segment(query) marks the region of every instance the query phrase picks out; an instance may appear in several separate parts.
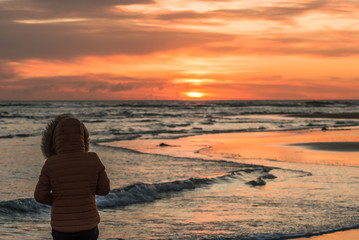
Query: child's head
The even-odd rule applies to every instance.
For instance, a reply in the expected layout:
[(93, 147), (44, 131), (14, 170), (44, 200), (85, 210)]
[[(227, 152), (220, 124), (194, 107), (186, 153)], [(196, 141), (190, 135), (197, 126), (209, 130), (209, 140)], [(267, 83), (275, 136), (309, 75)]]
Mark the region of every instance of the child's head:
[(73, 117), (66, 115), (59, 115), (49, 122), (44, 132), (43, 132), (41, 148), (44, 156), (48, 158), (52, 156), (65, 153), (80, 152), (85, 152), (89, 151), (89, 134), (84, 124), (79, 120)]

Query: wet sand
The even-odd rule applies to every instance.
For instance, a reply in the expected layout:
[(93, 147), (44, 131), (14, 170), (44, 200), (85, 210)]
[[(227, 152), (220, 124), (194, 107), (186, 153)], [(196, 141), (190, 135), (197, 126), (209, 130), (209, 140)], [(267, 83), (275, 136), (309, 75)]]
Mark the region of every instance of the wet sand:
[[(216, 137), (212, 135), (207, 135), (191, 137), (193, 141), (198, 141), (211, 142), (212, 147), (207, 149), (201, 150), (207, 154), (216, 153), (234, 154), (246, 158), (263, 158), (281, 161), (306, 162), (312, 163), (336, 165), (359, 166), (359, 128), (349, 130), (313, 131), (270, 132), (260, 133), (243, 133), (221, 134)], [(298, 238), (298, 240), (359, 240), (359, 228), (354, 230), (342, 231), (310, 237), (302, 238)]]
[(303, 143), (289, 144), (289, 146), (300, 146), (308, 148), (308, 149), (326, 151), (353, 152), (357, 152), (359, 149), (359, 141), (357, 142), (315, 142)]
[(354, 230), (342, 231), (326, 234), (318, 236), (309, 237), (305, 238), (299, 238), (295, 240), (359, 240), (359, 229), (352, 229)]
[[(252, 159), (274, 160), (282, 162), (296, 162), (320, 164), (352, 166), (359, 166), (359, 128), (323, 131), (319, 130), (309, 130), (274, 132), (257, 132), (237, 133), (215, 134), (202, 135), (177, 139), (155, 140), (143, 140), (114, 142), (109, 144), (119, 147), (129, 148), (143, 152), (192, 157), (201, 157), (203, 156), (236, 158), (239, 162), (242, 159)], [(310, 237), (298, 238), (298, 240), (359, 240), (359, 229), (343, 231)]]
[(333, 130), (329, 131), (311, 130), (272, 132), (233, 133), (228, 134), (206, 135), (190, 137), (186, 139), (194, 144), (201, 143), (211, 146), (208, 148), (204, 148), (198, 152), (205, 154), (218, 154), (240, 156), (242, 158), (246, 158), (267, 159), (286, 162), (297, 162), (312, 163), (334, 165), (359, 166), (359, 128), (348, 130)]
[(107, 143), (105, 145), (128, 148), (142, 152), (186, 157), (223, 156), (239, 158), (272, 160), (286, 162), (293, 162), (310, 163), (331, 165), (354, 166), (359, 166), (359, 128), (350, 128), (352, 129), (328, 130), (329, 131), (313, 130), (283, 131), (263, 132), (227, 133), (200, 135), (176, 139), (170, 139), (162, 140), (158, 139), (127, 141), (122, 141)]

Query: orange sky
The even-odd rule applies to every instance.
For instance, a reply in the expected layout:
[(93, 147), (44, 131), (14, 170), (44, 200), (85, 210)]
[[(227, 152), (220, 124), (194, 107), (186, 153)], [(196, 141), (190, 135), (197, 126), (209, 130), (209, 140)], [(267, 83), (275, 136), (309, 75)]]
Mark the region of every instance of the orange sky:
[(0, 100), (89, 100), (104, 99), (113, 100), (142, 99), (146, 100), (169, 99), (199, 99), (203, 100), (226, 99), (359, 99), (359, 2), (352, 0), (314, 0), (310, 1), (244, 0), (237, 1), (195, 0), (76, 0), (0, 0)]

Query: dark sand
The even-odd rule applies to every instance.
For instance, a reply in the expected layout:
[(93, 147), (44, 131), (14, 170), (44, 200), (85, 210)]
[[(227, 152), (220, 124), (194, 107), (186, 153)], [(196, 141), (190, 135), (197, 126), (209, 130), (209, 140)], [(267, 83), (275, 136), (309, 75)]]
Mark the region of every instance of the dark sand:
[(309, 149), (323, 151), (330, 151), (349, 152), (358, 152), (359, 150), (359, 142), (310, 142), (308, 143), (301, 143), (289, 144), (289, 146), (298, 146), (305, 147)]
[(334, 118), (351, 119), (359, 119), (359, 113), (332, 113), (330, 114), (313, 113), (309, 114), (291, 114), (286, 116), (290, 117), (294, 117), (311, 118)]

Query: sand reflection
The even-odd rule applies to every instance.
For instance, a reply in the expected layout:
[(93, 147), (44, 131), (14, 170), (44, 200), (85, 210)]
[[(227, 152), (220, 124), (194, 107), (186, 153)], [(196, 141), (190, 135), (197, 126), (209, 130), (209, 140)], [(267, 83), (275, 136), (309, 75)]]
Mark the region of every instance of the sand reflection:
[[(351, 166), (359, 166), (359, 127), (353, 129), (331, 130), (326, 131), (316, 130), (284, 131), (262, 132), (228, 133), (201, 135), (176, 139), (152, 139), (129, 141), (122, 141), (107, 143), (105, 145), (128, 148), (148, 153), (168, 155), (183, 157), (198, 157), (202, 158), (211, 157), (223, 157), (232, 159), (254, 159), (273, 160), (287, 162), (297, 162), (336, 165)], [(159, 147), (162, 141), (165, 141), (167, 147)]]
[(306, 130), (302, 131), (268, 132), (241, 133), (221, 134), (216, 138), (214, 135), (200, 136), (191, 138), (192, 141), (200, 141), (200, 138), (207, 143), (209, 139), (213, 147), (202, 151), (207, 151), (206, 154), (233, 154), (238, 155), (242, 158), (256, 158), (267, 159), (290, 162), (299, 162), (338, 165), (355, 166), (359, 166), (359, 129), (354, 130), (310, 131)]

